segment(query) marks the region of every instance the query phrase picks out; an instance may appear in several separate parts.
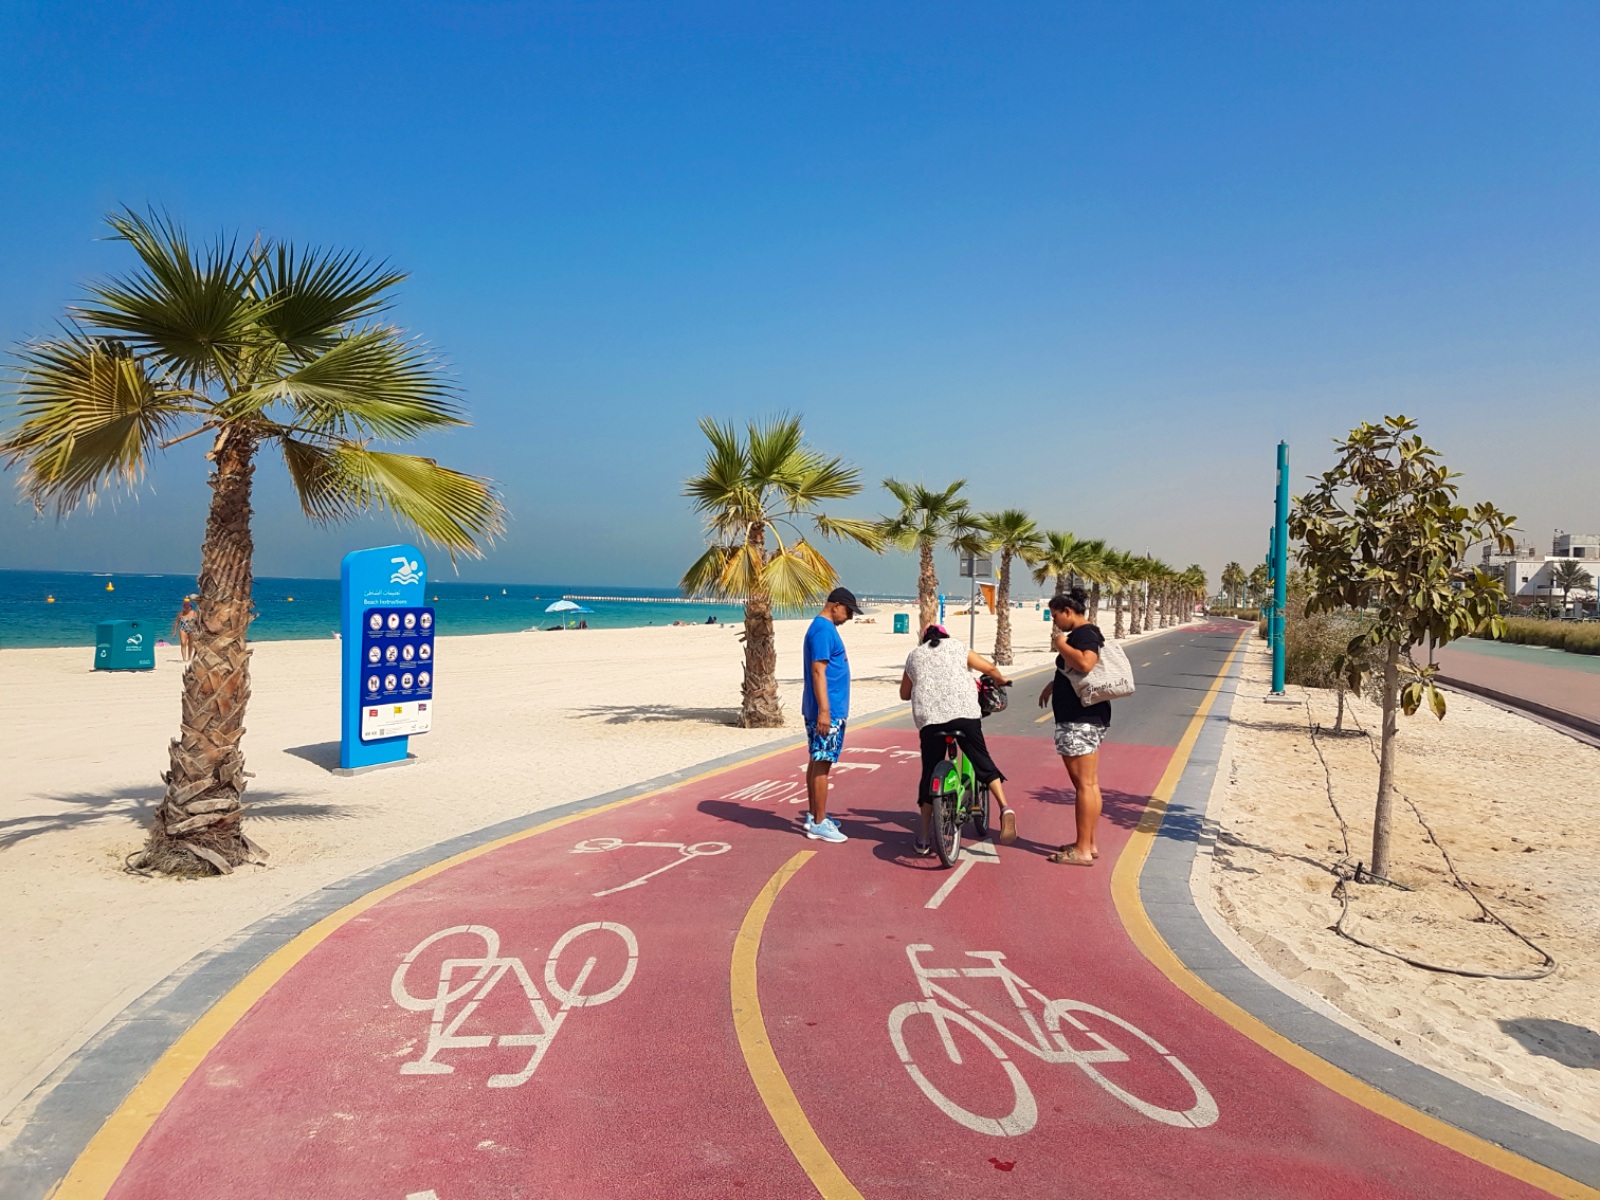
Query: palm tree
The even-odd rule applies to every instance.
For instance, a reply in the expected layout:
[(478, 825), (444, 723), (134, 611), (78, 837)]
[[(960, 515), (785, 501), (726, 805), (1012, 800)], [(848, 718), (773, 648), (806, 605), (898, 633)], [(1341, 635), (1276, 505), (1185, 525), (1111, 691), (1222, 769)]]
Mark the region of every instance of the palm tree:
[[(744, 601), (745, 624), (741, 725), (747, 728), (778, 727), (784, 723), (777, 688), (773, 607), (793, 609), (822, 600), (837, 582), (837, 571), (800, 532), (799, 522), (805, 520), (821, 537), (851, 540), (875, 550), (882, 546), (875, 522), (829, 517), (816, 509), (820, 502), (850, 497), (861, 492), (858, 471), (805, 445), (800, 419), (785, 415), (763, 422), (750, 422), (742, 439), (733, 426), (704, 417), (698, 425), (711, 444), (702, 473), (686, 481), (684, 493), (704, 519), (710, 546), (684, 575), (681, 585), (688, 594)], [(777, 548), (768, 552), (769, 532)], [(793, 533), (786, 542), (782, 529)]]
[(136, 486), (156, 453), (190, 437), (210, 438), (211, 496), (198, 580), (199, 618), (192, 658), (184, 672), (180, 735), (170, 745), (166, 786), (138, 864), (144, 869), (184, 874), (224, 873), (259, 851), (241, 829), (246, 772), (241, 743), (250, 688), (253, 478), (260, 450), (275, 445), (306, 516), (320, 524), (383, 508), (452, 554), (474, 554), (502, 528), (503, 512), (487, 481), (442, 468), (434, 460), (373, 449), (372, 441), (406, 441), (432, 430), (466, 424), (457, 394), (429, 350), (380, 320), (402, 275), (351, 253), (307, 249), (259, 237), (246, 247), (225, 239), (199, 247), (169, 218), (126, 211), (107, 217), (115, 238), (131, 246), (139, 261), (132, 274), (92, 286), (59, 335), (20, 348), (13, 423), (0, 440), (0, 455), (20, 470), (23, 496), (63, 516), (109, 489)]
[(1033, 519), (1020, 509), (1009, 509), (998, 512), (981, 514), (975, 523), (992, 551), (999, 551), (1001, 561), (996, 590), (996, 613), (997, 619), (994, 661), (997, 665), (1009, 665), (1013, 662), (1010, 608), (1011, 567), (1013, 558), (1019, 558), (1028, 565), (1044, 550), (1046, 542)]
[(1113, 600), (1115, 612), (1113, 637), (1118, 640), (1126, 636), (1127, 622), (1130, 615), (1131, 602), (1126, 603), (1136, 570), (1137, 561), (1135, 557), (1123, 551), (1107, 550), (1101, 557), (1102, 568), (1107, 576), (1107, 581), (1113, 589)]
[(1090, 584), (1088, 618), (1091, 623), (1097, 623), (1103, 584), (1108, 583), (1112, 575), (1105, 557), (1109, 548), (1105, 539), (1094, 539), (1081, 542), (1081, 561), (1074, 568), (1075, 573), (1083, 576)]
[(938, 581), (934, 564), (934, 552), (941, 543), (948, 542), (961, 553), (980, 553), (971, 512), (962, 493), (966, 480), (956, 480), (943, 490), (932, 490), (920, 483), (908, 484), (889, 478), (882, 484), (900, 505), (899, 513), (882, 519), (877, 527), (884, 542), (906, 550), (917, 549), (920, 558), (918, 581), (919, 631), (934, 623), (937, 617)]
[(1241, 565), (1236, 561), (1230, 561), (1223, 569), (1220, 579), (1221, 586), (1225, 594), (1231, 599), (1233, 608), (1243, 607), (1243, 590), (1247, 582), (1247, 576)]
[(1208, 579), (1202, 567), (1198, 564), (1190, 564), (1179, 576), (1183, 593), (1182, 614), (1185, 621), (1189, 619), (1196, 605), (1205, 603), (1208, 590)]
[(1271, 575), (1264, 563), (1259, 563), (1252, 569), (1247, 577), (1247, 589), (1252, 605), (1263, 605), (1271, 588)]
[(1064, 595), (1068, 589), (1070, 576), (1082, 560), (1081, 553), (1082, 542), (1069, 532), (1048, 532), (1043, 535), (1043, 545), (1032, 561), (1032, 579), (1041, 585), (1054, 578), (1054, 595)]
[(1569, 593), (1574, 590), (1586, 592), (1593, 583), (1593, 576), (1576, 560), (1568, 559), (1557, 564), (1552, 570), (1552, 584), (1561, 589), (1562, 599), (1561, 611), (1564, 616), (1567, 610)]

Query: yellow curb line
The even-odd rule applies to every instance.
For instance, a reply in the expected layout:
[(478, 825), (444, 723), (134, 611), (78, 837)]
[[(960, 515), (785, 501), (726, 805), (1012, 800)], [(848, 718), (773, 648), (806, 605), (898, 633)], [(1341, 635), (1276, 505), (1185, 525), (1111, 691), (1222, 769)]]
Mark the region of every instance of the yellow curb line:
[(1177, 987), (1206, 1009), (1275, 1056), (1330, 1089), (1390, 1121), (1502, 1173), (1567, 1200), (1600, 1200), (1600, 1192), (1553, 1170), (1425, 1114), (1362, 1081), (1279, 1034), (1194, 975), (1162, 939), (1145, 911), (1139, 892), (1139, 876), (1205, 720), (1248, 634), (1242, 634), (1189, 724), (1149, 802), (1139, 824), (1118, 859), (1110, 885), (1120, 921), (1141, 953)]
[(757, 960), (764, 926), (778, 894), (816, 851), (800, 851), (778, 869), (753, 900), (735, 939), (730, 972), (730, 990), (734, 1025), (747, 1069), (773, 1121), (797, 1161), (824, 1200), (863, 1200), (862, 1196), (843, 1173), (814, 1130), (784, 1074), (767, 1035), (757, 987)]
[[(618, 808), (804, 747), (804, 741), (784, 745), (640, 794), (564, 816), (466, 850), (377, 888), (316, 922), (270, 955), (208, 1010), (162, 1055), (87, 1144), (60, 1183), (49, 1194), (49, 1200), (103, 1200), (152, 1126), (203, 1059), (273, 986), (323, 941), (357, 916), (400, 891), (497, 849)], [(898, 705), (862, 720), (855, 728), (879, 724), (903, 713), (905, 705)]]

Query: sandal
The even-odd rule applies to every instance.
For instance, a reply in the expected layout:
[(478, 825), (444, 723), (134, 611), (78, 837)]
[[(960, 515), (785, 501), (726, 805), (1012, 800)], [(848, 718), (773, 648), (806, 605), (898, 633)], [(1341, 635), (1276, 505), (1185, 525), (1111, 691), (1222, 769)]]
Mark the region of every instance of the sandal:
[[(1076, 843), (1064, 844), (1059, 847), (1059, 852), (1065, 854), (1067, 851), (1075, 849)], [(1092, 859), (1097, 861), (1100, 856), (1100, 852), (1096, 849), (1088, 856)]]
[(931, 855), (933, 851), (933, 847), (930, 841), (926, 841), (919, 838), (914, 843), (914, 853), (920, 857), (925, 857)]
[(1094, 865), (1094, 860), (1089, 857), (1080, 857), (1075, 846), (1068, 846), (1063, 850), (1049, 856), (1048, 861), (1057, 864), (1089, 867)]
[(1014, 810), (1008, 807), (1001, 810), (1001, 826), (998, 840), (1002, 844), (1011, 844), (1017, 839), (1016, 816)]

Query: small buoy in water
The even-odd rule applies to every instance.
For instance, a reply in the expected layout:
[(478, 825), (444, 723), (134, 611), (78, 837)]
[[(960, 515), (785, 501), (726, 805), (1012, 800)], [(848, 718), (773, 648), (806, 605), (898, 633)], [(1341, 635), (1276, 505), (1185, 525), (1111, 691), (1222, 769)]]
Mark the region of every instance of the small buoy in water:
[(47, 595), (46, 603), (55, 603), (55, 597), (52, 595)]
[(114, 590), (114, 586), (112, 582), (108, 581), (105, 590), (109, 592)]
[(292, 602), (294, 601), (294, 597), (290, 596), (286, 598), (286, 602)]

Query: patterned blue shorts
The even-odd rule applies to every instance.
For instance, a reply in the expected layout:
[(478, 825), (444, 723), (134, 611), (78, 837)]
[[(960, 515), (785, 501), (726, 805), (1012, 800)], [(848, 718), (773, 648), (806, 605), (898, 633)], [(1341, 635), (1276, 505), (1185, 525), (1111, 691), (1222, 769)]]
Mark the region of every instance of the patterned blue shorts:
[(843, 718), (831, 721), (827, 735), (817, 734), (814, 720), (808, 724), (809, 756), (811, 760), (832, 763), (837, 762), (843, 746), (846, 722)]

